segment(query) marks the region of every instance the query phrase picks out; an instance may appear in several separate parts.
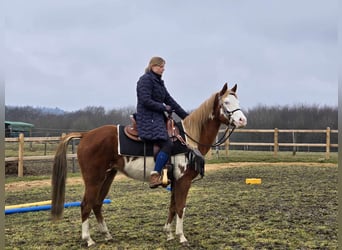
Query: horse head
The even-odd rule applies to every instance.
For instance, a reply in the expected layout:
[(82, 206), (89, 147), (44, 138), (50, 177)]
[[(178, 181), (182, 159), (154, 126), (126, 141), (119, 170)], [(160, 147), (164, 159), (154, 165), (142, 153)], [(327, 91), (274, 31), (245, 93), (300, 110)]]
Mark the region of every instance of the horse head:
[(247, 122), (247, 119), (240, 108), (236, 93), (237, 85), (235, 85), (232, 89), (228, 89), (227, 83), (225, 83), (221, 91), (215, 93), (192, 112), (183, 121), (183, 125), (187, 139), (193, 148), (198, 148), (203, 156), (207, 153), (215, 140), (221, 124), (230, 125), (236, 128), (240, 128), (246, 126)]
[(234, 88), (228, 89), (227, 83), (225, 83), (222, 89), (217, 95), (218, 97), (215, 103), (216, 110), (219, 114), (219, 118), (221, 122), (221, 123), (234, 126), (237, 128), (241, 128), (246, 126), (247, 124), (247, 119), (245, 115), (243, 113), (240, 108), (239, 101), (236, 94), (237, 90), (237, 84), (236, 84), (232, 87)]

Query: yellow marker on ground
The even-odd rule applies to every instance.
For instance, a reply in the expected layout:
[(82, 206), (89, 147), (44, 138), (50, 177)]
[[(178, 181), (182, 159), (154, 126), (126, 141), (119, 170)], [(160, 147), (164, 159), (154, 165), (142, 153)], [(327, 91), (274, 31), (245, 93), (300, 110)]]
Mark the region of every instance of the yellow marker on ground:
[(246, 180), (246, 184), (261, 184), (262, 183), (261, 178), (247, 178)]

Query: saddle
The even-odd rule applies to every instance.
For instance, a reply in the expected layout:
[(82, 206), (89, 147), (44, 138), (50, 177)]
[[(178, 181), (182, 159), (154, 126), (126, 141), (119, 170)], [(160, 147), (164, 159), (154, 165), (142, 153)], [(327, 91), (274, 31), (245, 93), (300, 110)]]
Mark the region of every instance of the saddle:
[[(124, 131), (125, 134), (131, 139), (135, 141), (142, 141), (138, 134), (137, 125), (135, 117), (135, 114), (131, 115), (130, 114), (131, 124), (125, 126)], [(180, 138), (181, 137), (180, 134), (179, 130), (177, 126), (175, 126), (175, 123), (171, 116), (172, 115), (169, 115), (166, 120), (166, 124), (165, 125), (169, 136), (173, 142)]]

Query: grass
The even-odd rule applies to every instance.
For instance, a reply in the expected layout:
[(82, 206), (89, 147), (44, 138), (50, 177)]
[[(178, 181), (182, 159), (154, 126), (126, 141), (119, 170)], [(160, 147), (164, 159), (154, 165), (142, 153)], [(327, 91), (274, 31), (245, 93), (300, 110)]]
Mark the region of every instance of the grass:
[(297, 152), (294, 156), (292, 152), (284, 151), (279, 151), (276, 158), (273, 152), (269, 151), (250, 151), (230, 150), (226, 156), (226, 151), (222, 150), (217, 154), (215, 150), (211, 153), (207, 154), (207, 163), (214, 163), (235, 162), (309, 162), (332, 163), (338, 163), (338, 152), (330, 152), (330, 159), (325, 159), (325, 152)]
[[(275, 162), (294, 161), (307, 162), (312, 161), (333, 162), (337, 162), (337, 152), (331, 152), (329, 161), (325, 159), (325, 152), (303, 152), (305, 151), (296, 152), (295, 157), (292, 152), (286, 151), (279, 151), (277, 157), (275, 157), (273, 151), (251, 151), (233, 150), (229, 150), (228, 153), (224, 150), (220, 150), (218, 153), (216, 150), (212, 150), (207, 156), (208, 159), (215, 159), (219, 158), (219, 161), (227, 161), (227, 160), (236, 162), (243, 161), (258, 161)], [(38, 142), (34, 142), (30, 143), (26, 142), (24, 145), (24, 151), (25, 156), (29, 156), (54, 155), (58, 144), (58, 142), (44, 143)], [(18, 143), (6, 142), (5, 145), (5, 157), (18, 157)], [(69, 144), (69, 153), (72, 153), (72, 148)], [(76, 145), (74, 152), (76, 152), (77, 147)]]
[[(25, 156), (49, 155), (53, 155), (55, 152), (59, 142), (55, 141), (56, 142), (48, 142), (44, 143), (40, 142), (25, 142), (24, 144), (24, 148)], [(5, 142), (5, 156), (8, 157), (14, 157), (18, 156), (18, 151), (19, 145), (18, 147), (18, 142)], [(70, 148), (71, 150), (71, 145)]]
[[(330, 159), (326, 161), (324, 152), (297, 152), (294, 157), (291, 152), (278, 152), (278, 156), (274, 158), (273, 152), (261, 151), (246, 151), (230, 150), (227, 158), (224, 151), (220, 151), (218, 159), (215, 151), (211, 151), (216, 154), (213, 154), (208, 153), (206, 159), (207, 164), (215, 163), (238, 162), (301, 162), (332, 163), (337, 164), (338, 160), (338, 154), (335, 152), (330, 153)], [(50, 179), (53, 162), (48, 160), (44, 160), (42, 161), (26, 161), (24, 164), (24, 177), (20, 178), (17, 177), (17, 164), (12, 164), (12, 174), (6, 176), (5, 182), (8, 183), (17, 181)], [(72, 161), (69, 159), (68, 165), (69, 171), (68, 176), (80, 176), (77, 160), (75, 162), (75, 173), (72, 173)], [(38, 152), (42, 155), (42, 151)]]
[[(208, 172), (203, 180), (192, 185), (189, 195), (184, 224), (184, 232), (190, 243), (189, 249), (337, 249), (337, 167), (315, 166), (292, 166), (289, 162), (288, 166), (252, 166), (232, 168)], [(164, 189), (150, 190), (146, 184), (128, 179), (114, 182), (108, 197), (114, 202), (103, 207), (107, 224), (114, 238), (113, 242), (106, 242), (97, 231), (95, 217), (91, 217), (91, 233), (97, 244), (96, 249), (181, 249), (177, 240), (167, 242), (161, 228), (167, 219), (169, 192)], [(81, 238), (80, 208), (67, 208), (64, 214), (64, 219), (58, 223), (51, 223), (49, 211), (5, 215), (5, 231), (6, 249), (83, 249), (85, 245)], [(50, 188), (36, 188), (19, 192), (6, 192), (6, 205), (46, 200), (50, 200)], [(77, 201), (82, 199), (84, 186), (67, 186), (66, 201)], [(245, 185), (245, 178), (262, 178), (262, 185)]]

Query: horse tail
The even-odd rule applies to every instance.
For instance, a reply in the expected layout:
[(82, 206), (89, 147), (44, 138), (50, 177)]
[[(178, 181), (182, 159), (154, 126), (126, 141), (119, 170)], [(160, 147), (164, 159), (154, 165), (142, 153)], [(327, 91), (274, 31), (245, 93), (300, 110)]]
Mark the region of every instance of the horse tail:
[(74, 138), (82, 138), (82, 133), (74, 132), (64, 136), (61, 140), (60, 144), (58, 146), (54, 159), (52, 174), (52, 179), (51, 183), (52, 187), (52, 194), (51, 211), (52, 219), (55, 220), (60, 219), (62, 216), (64, 208), (65, 192), (66, 181), (67, 169), (67, 147), (70, 140)]

